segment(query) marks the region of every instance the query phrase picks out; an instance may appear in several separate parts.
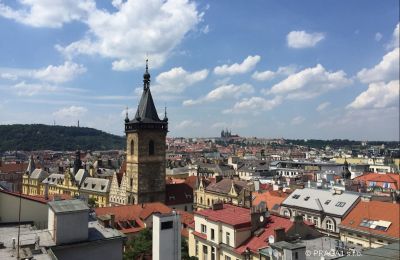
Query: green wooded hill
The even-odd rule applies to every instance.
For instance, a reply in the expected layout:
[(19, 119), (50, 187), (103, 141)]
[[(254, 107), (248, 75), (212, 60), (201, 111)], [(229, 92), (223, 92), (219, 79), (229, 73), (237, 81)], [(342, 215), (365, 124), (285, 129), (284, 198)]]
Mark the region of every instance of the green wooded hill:
[(124, 149), (125, 145), (125, 137), (113, 135), (93, 128), (68, 126), (54, 126), (39, 124), (24, 125), (22, 124), (16, 124), (14, 125), (0, 125), (0, 151), (17, 150), (27, 151), (40, 150), (49, 150), (68, 151), (80, 149), (83, 150), (101, 150)]

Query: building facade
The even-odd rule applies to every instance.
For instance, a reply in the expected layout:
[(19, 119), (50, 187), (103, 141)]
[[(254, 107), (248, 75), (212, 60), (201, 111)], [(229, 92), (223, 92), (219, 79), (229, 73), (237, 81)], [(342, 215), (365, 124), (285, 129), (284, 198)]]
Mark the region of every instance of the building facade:
[(137, 111), (134, 118), (130, 120), (127, 113), (125, 120), (125, 130), (127, 143), (126, 160), (126, 176), (128, 179), (128, 204), (134, 204), (157, 201), (165, 202), (165, 185), (166, 169), (165, 165), (166, 137), (168, 130), (168, 120), (165, 112), (164, 120), (160, 120), (150, 91), (150, 75), (146, 63), (146, 72), (144, 73), (143, 90)]

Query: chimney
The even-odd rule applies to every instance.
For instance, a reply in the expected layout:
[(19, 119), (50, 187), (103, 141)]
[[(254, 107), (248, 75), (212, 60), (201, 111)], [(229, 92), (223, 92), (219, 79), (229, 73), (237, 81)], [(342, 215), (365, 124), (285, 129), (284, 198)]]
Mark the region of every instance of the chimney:
[(223, 209), (223, 203), (222, 201), (218, 201), (212, 204), (212, 210), (219, 210)]
[(217, 175), (219, 176), (215, 176), (215, 179), (216, 183), (217, 183), (223, 179), (223, 176)]
[(282, 227), (280, 228), (278, 228), (274, 229), (274, 232), (275, 242), (284, 241), (286, 237), (285, 229)]
[(109, 214), (110, 216), (110, 227), (113, 228), (115, 227), (115, 214), (111, 213), (113, 214)]

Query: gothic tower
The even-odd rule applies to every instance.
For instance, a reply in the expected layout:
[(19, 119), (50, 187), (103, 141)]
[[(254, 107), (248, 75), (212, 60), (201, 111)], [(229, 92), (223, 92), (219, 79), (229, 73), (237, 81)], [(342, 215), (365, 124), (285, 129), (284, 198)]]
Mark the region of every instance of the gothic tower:
[(165, 202), (165, 197), (166, 157), (165, 153), (166, 147), (166, 137), (168, 130), (168, 120), (165, 112), (164, 120), (159, 119), (150, 90), (150, 75), (148, 71), (148, 65), (146, 59), (146, 70), (143, 76), (143, 90), (142, 94), (135, 117), (130, 121), (127, 114), (125, 120), (125, 130), (127, 142), (127, 154), (126, 158), (127, 166), (126, 173), (128, 180), (127, 190), (128, 196), (128, 204), (136, 204), (150, 202)]

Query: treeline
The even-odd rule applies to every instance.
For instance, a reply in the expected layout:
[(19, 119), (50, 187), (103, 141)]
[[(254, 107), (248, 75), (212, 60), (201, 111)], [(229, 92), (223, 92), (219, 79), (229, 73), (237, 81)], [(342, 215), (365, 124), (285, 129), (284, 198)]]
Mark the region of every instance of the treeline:
[(43, 150), (57, 150), (61, 151), (82, 149), (83, 150), (101, 150), (124, 149), (126, 144), (124, 137), (113, 135), (96, 129), (84, 127), (53, 126), (40, 124), (25, 125), (21, 124), (15, 124), (13, 125), (0, 125), (0, 151), (20, 150), (24, 151)]

